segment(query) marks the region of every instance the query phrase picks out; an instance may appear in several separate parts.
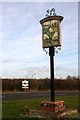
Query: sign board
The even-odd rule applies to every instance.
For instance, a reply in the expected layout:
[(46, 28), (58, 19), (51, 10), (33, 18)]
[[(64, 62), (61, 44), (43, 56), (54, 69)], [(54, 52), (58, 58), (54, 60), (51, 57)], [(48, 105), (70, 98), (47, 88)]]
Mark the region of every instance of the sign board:
[(60, 32), (60, 23), (62, 19), (62, 17), (60, 16), (50, 16), (46, 18), (45, 18), (42, 20), (40, 22), (42, 26), (42, 44), (43, 48), (55, 47), (56, 46), (61, 46)]
[(25, 80), (23, 81), (22, 82), (22, 88), (29, 88), (29, 81)]

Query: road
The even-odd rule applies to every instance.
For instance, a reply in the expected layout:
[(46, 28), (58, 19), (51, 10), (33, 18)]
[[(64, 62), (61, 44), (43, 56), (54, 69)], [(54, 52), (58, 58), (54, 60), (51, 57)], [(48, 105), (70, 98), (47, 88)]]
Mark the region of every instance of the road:
[[(50, 92), (22, 92), (18, 93), (3, 93), (2, 95), (2, 99), (3, 101), (12, 100), (17, 100), (26, 99), (39, 98), (46, 98), (50, 97)], [(75, 91), (70, 91), (72, 92), (68, 91), (57, 91), (56, 93), (55, 91), (55, 96), (73, 96), (80, 95), (80, 93)]]

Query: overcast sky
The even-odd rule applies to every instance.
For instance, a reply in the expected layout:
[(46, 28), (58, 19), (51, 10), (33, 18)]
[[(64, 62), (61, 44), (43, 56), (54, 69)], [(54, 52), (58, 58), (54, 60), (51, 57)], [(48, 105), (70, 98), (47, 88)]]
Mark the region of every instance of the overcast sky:
[(64, 19), (61, 24), (62, 44), (61, 50), (60, 50), (58, 54), (55, 55), (55, 77), (65, 78), (68, 75), (77, 76), (78, 74), (78, 3), (76, 2), (65, 2), (67, 3), (59, 2), (32, 2), (12, 2), (14, 3), (6, 2), (2, 2), (4, 3), (0, 3), (0, 24), (0, 35), (0, 64), (1, 68), (0, 73), (0, 77), (15, 78), (30, 77), (37, 78), (41, 78), (50, 77), (49, 72), (50, 74), (50, 64), (49, 57), (44, 51), (43, 53), (42, 44), (42, 29), (40, 24), (39, 21), (45, 17), (46, 11), (48, 9), (55, 8), (56, 12), (57, 15), (61, 15), (65, 18)]

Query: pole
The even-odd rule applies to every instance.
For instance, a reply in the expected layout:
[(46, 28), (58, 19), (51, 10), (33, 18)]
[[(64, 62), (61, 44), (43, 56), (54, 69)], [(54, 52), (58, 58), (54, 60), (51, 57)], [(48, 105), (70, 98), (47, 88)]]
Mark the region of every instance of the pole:
[(54, 47), (50, 47), (49, 49), (50, 61), (50, 72), (51, 76), (50, 74), (51, 80), (51, 101), (54, 102), (55, 100), (55, 92), (54, 79)]

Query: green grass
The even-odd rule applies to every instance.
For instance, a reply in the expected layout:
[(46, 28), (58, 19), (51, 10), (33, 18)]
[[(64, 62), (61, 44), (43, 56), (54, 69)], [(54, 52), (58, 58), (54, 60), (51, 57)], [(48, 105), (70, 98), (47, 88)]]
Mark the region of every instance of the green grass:
[[(14, 118), (18, 117), (19, 119), (21, 112), (22, 114), (22, 109), (24, 109), (25, 105), (31, 109), (40, 109), (40, 102), (43, 100), (49, 100), (49, 98), (45, 99), (47, 98), (43, 99), (44, 98), (38, 98), (36, 99), (30, 99), (22, 100), (8, 101), (3, 101), (2, 104), (2, 118)], [(78, 97), (76, 96), (67, 96), (63, 97), (57, 97), (56, 100), (64, 100), (65, 102), (66, 109), (67, 108), (76, 108), (77, 110), (78, 106)]]
[(64, 100), (66, 108), (70, 108), (77, 109), (79, 104), (78, 101), (78, 96), (65, 96), (67, 97), (63, 96), (61, 97), (57, 97), (56, 99), (60, 100)]
[(0, 118), (2, 118), (2, 102), (0, 100)]

